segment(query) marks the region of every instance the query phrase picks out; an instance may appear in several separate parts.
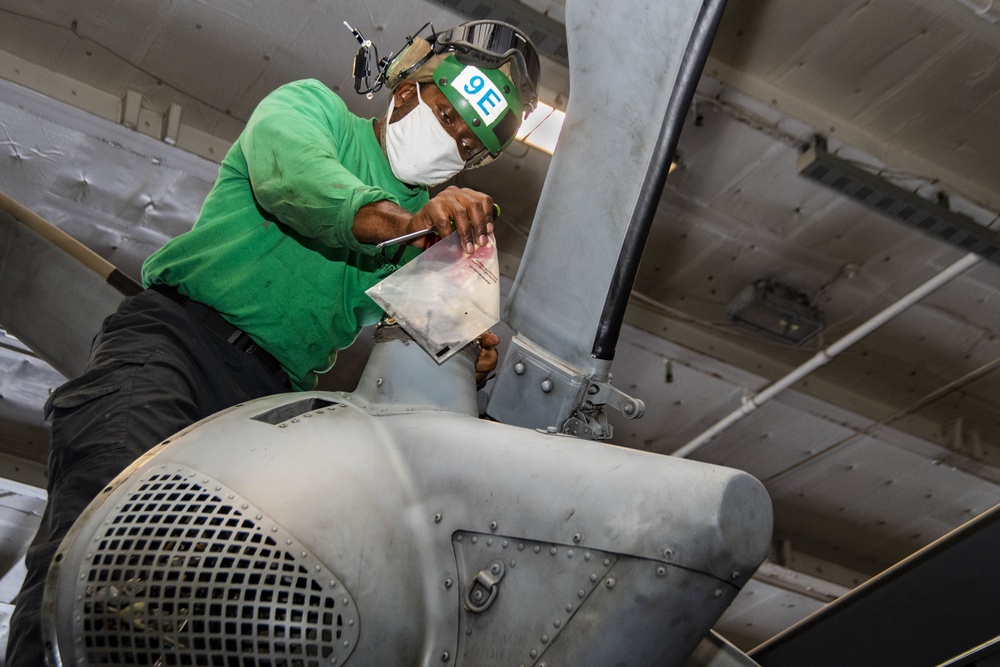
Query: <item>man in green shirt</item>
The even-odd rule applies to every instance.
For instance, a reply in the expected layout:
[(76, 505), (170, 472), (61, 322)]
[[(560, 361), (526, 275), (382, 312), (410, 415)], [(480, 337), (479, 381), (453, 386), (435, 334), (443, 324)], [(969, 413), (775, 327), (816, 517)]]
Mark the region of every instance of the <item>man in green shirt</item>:
[[(467, 253), (484, 244), (492, 230), (493, 201), (487, 194), (451, 186), (430, 198), (428, 190), (459, 172), (494, 160), (512, 141), (522, 119), (536, 104), (538, 61), (531, 43), (519, 30), (500, 22), (478, 21), (409, 42), (391, 62), (381, 64), (374, 89), (385, 83), (392, 91), (387, 116), (372, 121), (353, 116), (338, 96), (316, 80), (297, 81), (278, 88), (261, 102), (221, 164), (218, 177), (193, 228), (154, 253), (143, 266), (144, 292), (125, 300), (119, 310), (105, 321), (85, 373), (56, 390), (45, 407), (52, 420), (52, 448), (49, 464), (49, 500), (41, 526), (27, 557), (28, 572), (11, 621), (7, 666), (42, 666), (41, 599), (47, 567), (60, 542), (85, 507), (117, 474), (153, 446), (190, 424), (235, 404), (290, 389), (310, 389), (365, 326), (376, 322), (383, 313), (364, 291), (419, 253), (426, 240), (377, 250), (376, 244), (431, 227), (441, 236), (457, 233)], [(476, 372), (484, 374), (496, 366), (496, 337), (488, 334)]]

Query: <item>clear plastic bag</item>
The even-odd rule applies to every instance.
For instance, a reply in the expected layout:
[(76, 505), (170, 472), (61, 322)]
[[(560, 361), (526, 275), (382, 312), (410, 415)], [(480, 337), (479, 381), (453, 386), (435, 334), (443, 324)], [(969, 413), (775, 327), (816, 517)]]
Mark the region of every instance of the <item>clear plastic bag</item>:
[(453, 233), (365, 292), (405, 329), (432, 358), (441, 364), (500, 320), (499, 265), (495, 240), (491, 234), (487, 246), (477, 246), (473, 254), (465, 254), (460, 246), (459, 235)]

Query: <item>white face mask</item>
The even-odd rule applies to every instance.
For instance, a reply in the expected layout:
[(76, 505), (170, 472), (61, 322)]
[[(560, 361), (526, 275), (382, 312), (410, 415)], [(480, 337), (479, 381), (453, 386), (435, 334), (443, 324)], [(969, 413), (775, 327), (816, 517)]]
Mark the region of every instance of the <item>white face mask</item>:
[[(466, 165), (460, 154), (455, 140), (439, 122), (434, 112), (420, 97), (419, 84), (417, 84), (418, 105), (398, 121), (387, 124), (385, 140), (387, 156), (394, 175), (402, 182), (413, 185), (435, 186), (447, 180), (464, 169)], [(394, 107), (395, 94), (391, 96), (387, 119), (391, 118)]]

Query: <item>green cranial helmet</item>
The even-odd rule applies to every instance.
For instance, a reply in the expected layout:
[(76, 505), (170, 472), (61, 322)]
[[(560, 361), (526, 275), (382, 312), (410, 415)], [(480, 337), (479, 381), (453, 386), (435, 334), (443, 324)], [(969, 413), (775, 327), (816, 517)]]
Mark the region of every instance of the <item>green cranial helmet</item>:
[(500, 69), (493, 69), (461, 64), (454, 55), (449, 55), (434, 69), (434, 82), (483, 144), (490, 158), (496, 158), (513, 141), (521, 123), (524, 108), (513, 81)]
[(493, 160), (512, 143), (522, 120), (537, 106), (537, 87), (540, 65), (534, 46), (522, 31), (505, 22), (484, 20), (465, 23), (450, 29), (434, 33), (426, 40), (416, 37), (410, 38), (407, 44), (386, 67), (383, 75), (385, 83), (391, 88), (406, 80), (417, 82), (434, 82), (484, 145), (485, 149), (467, 162), (467, 169), (480, 166)]

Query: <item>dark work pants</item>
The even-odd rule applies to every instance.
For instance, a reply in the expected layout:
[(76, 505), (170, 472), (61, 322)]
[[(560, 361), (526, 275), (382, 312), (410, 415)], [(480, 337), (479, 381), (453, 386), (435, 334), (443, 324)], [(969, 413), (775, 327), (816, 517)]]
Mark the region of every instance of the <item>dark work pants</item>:
[(52, 441), (48, 474), (48, 503), (38, 532), (27, 554), (27, 577), (17, 598), (10, 626), (6, 663), (7, 667), (39, 667), (45, 665), (40, 624), (42, 596), (49, 563), (66, 533), (93, 498), (134, 460), (166, 438), (197, 421), (243, 401), (288, 390), (283, 372), (275, 377), (259, 360), (243, 353), (189, 317), (180, 305), (149, 289), (125, 300), (117, 312), (108, 318), (95, 342), (86, 372), (55, 390), (46, 406), (47, 416), (51, 415)]

